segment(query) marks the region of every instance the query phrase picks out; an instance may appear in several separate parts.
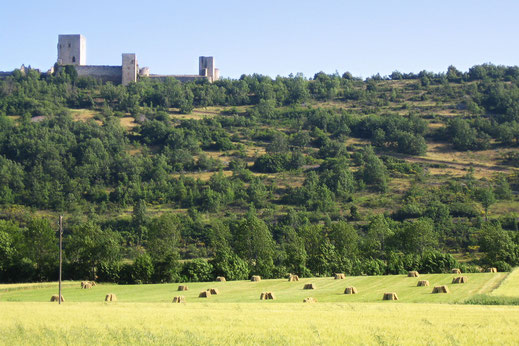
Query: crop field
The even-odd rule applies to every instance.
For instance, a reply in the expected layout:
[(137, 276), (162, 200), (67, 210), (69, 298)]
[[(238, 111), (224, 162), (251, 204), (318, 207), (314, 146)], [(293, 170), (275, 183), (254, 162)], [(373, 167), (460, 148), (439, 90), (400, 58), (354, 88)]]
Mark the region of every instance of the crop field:
[[(519, 341), (519, 309), (514, 306), (487, 306), (456, 304), (477, 294), (493, 294), (519, 296), (519, 269), (511, 273), (461, 274), (469, 278), (466, 284), (451, 284), (454, 274), (427, 274), (414, 279), (403, 275), (368, 277), (347, 277), (341, 281), (330, 278), (306, 278), (296, 282), (278, 280), (187, 283), (189, 291), (177, 292), (177, 284), (135, 285), (124, 286), (101, 284), (87, 290), (81, 289), (78, 282), (63, 282), (63, 294), (66, 301), (61, 305), (49, 302), (50, 295), (58, 293), (56, 283), (36, 284), (0, 285), (0, 344), (235, 344), (433, 344), (511, 344)], [(218, 288), (220, 293), (209, 298), (198, 298), (199, 292), (208, 288)], [(449, 288), (450, 294), (432, 294), (432, 286), (446, 284)], [(398, 293), (400, 301), (382, 301), (382, 294), (389, 291)], [(268, 290), (275, 294), (277, 300), (259, 301), (259, 294)], [(359, 290), (357, 295), (343, 295), (344, 287), (354, 286)], [(102, 300), (107, 293), (115, 293), (119, 301), (107, 303)], [(186, 296), (186, 304), (171, 304), (172, 298), (177, 295)], [(302, 299), (310, 296), (318, 300), (316, 304), (303, 304)], [(430, 287), (416, 287), (417, 280), (429, 280)], [(304, 283), (314, 283), (315, 290), (303, 290)]]
[(246, 304), (222, 304), (204, 303), (200, 304), (134, 303), (68, 303), (61, 305), (46, 303), (17, 303), (1, 302), (0, 307), (0, 344), (54, 344), (174, 344), (199, 345), (216, 344), (220, 345), (237, 344), (302, 345), (329, 344), (426, 344), (430, 345), (451, 344), (512, 344), (518, 342), (519, 310), (515, 307), (495, 307), (440, 304), (347, 303), (287, 304), (254, 303)]

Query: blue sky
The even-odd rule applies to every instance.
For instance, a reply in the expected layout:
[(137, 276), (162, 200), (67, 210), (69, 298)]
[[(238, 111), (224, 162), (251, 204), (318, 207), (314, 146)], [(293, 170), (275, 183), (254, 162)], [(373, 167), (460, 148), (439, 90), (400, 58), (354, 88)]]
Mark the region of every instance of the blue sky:
[(329, 73), (350, 71), (355, 76), (367, 77), (377, 73), (385, 76), (395, 70), (403, 72), (444, 71), (451, 64), (464, 71), (473, 65), (488, 62), (506, 65), (517, 65), (519, 61), (519, 1), (506, 0), (484, 1), (475, 0), (351, 1), (304, 0), (218, 1), (106, 1), (88, 0), (79, 5), (73, 1), (18, 1), (4, 0), (0, 6), (2, 17), (0, 24), (0, 71), (12, 70), (23, 64), (46, 70), (56, 62), (58, 34), (83, 34), (87, 40), (87, 65), (120, 65), (122, 52), (136, 52), (140, 66), (149, 66), (152, 73), (185, 74), (197, 73), (198, 55), (213, 55), (223, 77), (237, 78), (242, 74), (258, 73), (273, 76), (302, 72), (308, 78), (320, 71)]

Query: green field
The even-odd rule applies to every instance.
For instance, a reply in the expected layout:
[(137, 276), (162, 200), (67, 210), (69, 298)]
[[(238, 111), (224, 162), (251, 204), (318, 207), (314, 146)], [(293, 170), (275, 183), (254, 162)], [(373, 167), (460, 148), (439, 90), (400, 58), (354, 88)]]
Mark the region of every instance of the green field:
[[(51, 295), (57, 293), (57, 283), (6, 285), (0, 285), (0, 344), (208, 344), (313, 344), (475, 344), (513, 344), (519, 342), (519, 308), (512, 306), (484, 306), (457, 304), (475, 295), (488, 294), (519, 296), (519, 269), (511, 273), (492, 273), (462, 274), (468, 277), (468, 283), (455, 285), (450, 283), (454, 274), (427, 274), (414, 279), (406, 276), (350, 277), (340, 281), (329, 278), (306, 278), (294, 283), (283, 280), (266, 280), (256, 283), (247, 281), (188, 283), (189, 290), (181, 293), (187, 298), (186, 304), (171, 304), (173, 296), (178, 295), (177, 284), (143, 285), (99, 285), (89, 290), (82, 290), (78, 282), (64, 282), (63, 292), (66, 302), (61, 305), (48, 302)], [(219, 288), (220, 294), (207, 299), (198, 298), (198, 292), (211, 287)], [(431, 294), (433, 285), (448, 284), (451, 294)], [(261, 291), (273, 291), (277, 299), (273, 301), (258, 301)], [(399, 301), (381, 301), (382, 294), (388, 291), (398, 292)], [(106, 293), (115, 293), (119, 301), (111, 303), (102, 302)], [(360, 292), (356, 295), (343, 295), (346, 286), (355, 286)], [(430, 280), (431, 287), (416, 287), (418, 279)], [(317, 304), (302, 304), (303, 297), (317, 297)], [(316, 290), (302, 290), (303, 284), (312, 282), (316, 285)]]
[[(304, 278), (297, 282), (289, 282), (285, 279), (265, 280), (258, 282), (243, 281), (188, 283), (189, 291), (181, 292), (189, 303), (204, 303), (208, 302), (221, 303), (253, 303), (258, 301), (261, 292), (270, 291), (274, 293), (276, 297), (275, 303), (299, 303), (306, 297), (314, 297), (320, 302), (379, 302), (384, 292), (397, 292), (400, 302), (425, 303), (453, 303), (460, 302), (476, 294), (490, 293), (505, 277), (508, 273), (479, 273), (475, 274), (462, 274), (468, 278), (468, 282), (464, 284), (451, 284), (454, 274), (432, 274), (422, 275), (418, 278), (412, 278), (405, 275), (348, 277), (343, 280), (335, 280), (331, 278)], [(177, 290), (178, 284), (123, 285), (101, 284), (89, 290), (81, 289), (79, 282), (65, 282), (63, 286), (63, 295), (67, 302), (101, 302), (107, 293), (115, 293), (120, 302), (171, 302), (174, 296), (180, 294)], [(47, 284), (30, 290), (25, 286), (8, 288), (8, 285), (0, 286), (0, 301), (47, 302), (53, 294), (57, 294), (57, 284)], [(207, 298), (198, 298), (198, 293), (209, 288), (218, 288), (221, 294)], [(448, 285), (451, 292), (447, 294), (431, 294), (432, 288), (437, 285)], [(343, 294), (345, 287), (354, 286), (359, 290), (357, 295), (347, 295)], [(431, 287), (417, 287), (417, 280), (429, 280)], [(303, 290), (304, 283), (315, 283), (316, 290)]]
[(519, 297), (519, 269), (516, 269), (509, 274), (496, 290), (492, 291), (491, 294), (495, 296), (514, 297)]

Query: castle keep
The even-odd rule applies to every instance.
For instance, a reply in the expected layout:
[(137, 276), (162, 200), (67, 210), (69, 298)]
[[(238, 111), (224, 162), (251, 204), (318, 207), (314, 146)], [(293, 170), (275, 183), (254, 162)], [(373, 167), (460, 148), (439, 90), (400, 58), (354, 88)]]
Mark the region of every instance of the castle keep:
[(122, 53), (122, 63), (120, 66), (86, 65), (86, 38), (82, 35), (59, 35), (57, 48), (58, 52), (58, 56), (57, 60), (58, 70), (67, 65), (73, 65), (79, 76), (88, 76), (105, 82), (109, 82), (126, 85), (131, 82), (136, 82), (139, 77), (146, 77), (156, 79), (164, 79), (168, 77), (173, 77), (183, 82), (201, 79), (206, 79), (212, 82), (219, 79), (219, 70), (215, 68), (215, 62), (214, 57), (199, 57), (199, 75), (160, 75), (150, 74), (148, 67), (139, 68), (135, 53)]

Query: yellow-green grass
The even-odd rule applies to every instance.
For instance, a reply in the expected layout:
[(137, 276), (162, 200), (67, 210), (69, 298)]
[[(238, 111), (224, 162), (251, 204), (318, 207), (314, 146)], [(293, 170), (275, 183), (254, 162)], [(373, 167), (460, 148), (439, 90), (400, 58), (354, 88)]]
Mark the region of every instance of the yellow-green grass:
[(512, 272), (511, 272), (499, 286), (499, 287), (492, 292), (491, 295), (496, 296), (515, 297), (519, 297), (519, 269), (516, 269)]
[(129, 117), (124, 117), (120, 118), (120, 122), (121, 126), (127, 130), (131, 130), (132, 129), (138, 125), (133, 117), (131, 117), (127, 116)]
[(63, 344), (182, 344), (212, 345), (249, 344), (289, 345), (342, 344), (425, 344), (431, 345), (452, 344), (513, 344), (519, 342), (519, 309), (506, 306), (497, 307), (438, 304), (396, 304), (358, 303), (274, 304), (267, 302), (244, 304), (234, 304), (110, 303), (65, 303), (61, 305), (54, 303), (11, 303), (1, 302), (0, 307), (0, 343), (22, 345)]
[[(475, 274), (463, 274), (468, 277), (468, 282), (464, 284), (451, 284), (454, 274), (434, 274), (422, 275), (418, 278), (410, 278), (405, 275), (348, 277), (343, 280), (335, 280), (331, 278), (304, 278), (297, 282), (289, 282), (285, 279), (264, 280), (260, 282), (240, 281), (188, 283), (189, 291), (177, 292), (178, 284), (122, 285), (102, 284), (87, 290), (81, 288), (78, 282), (75, 286), (67, 285), (63, 288), (63, 295), (67, 302), (101, 302), (107, 293), (115, 293), (120, 302), (170, 302), (175, 295), (183, 294), (189, 303), (253, 303), (258, 302), (261, 292), (269, 291), (274, 293), (277, 299), (273, 303), (297, 303), (309, 296), (316, 298), (320, 302), (341, 303), (364, 302), (380, 302), (384, 292), (397, 292), (399, 299), (398, 303), (459, 303), (477, 294), (489, 293), (501, 283), (508, 273), (477, 273)], [(5, 288), (0, 290), (0, 301), (47, 302), (53, 294), (57, 294), (57, 284), (53, 286), (19, 290)], [(198, 298), (198, 293), (209, 288), (219, 288), (220, 294), (208, 298)], [(432, 294), (432, 288), (437, 285), (448, 285), (451, 292), (447, 294)], [(354, 286), (358, 289), (358, 294), (352, 295), (343, 294), (345, 287)], [(431, 287), (417, 287), (417, 280), (429, 280)], [(315, 290), (303, 290), (304, 283), (313, 283), (317, 286)]]
[(88, 109), (69, 109), (75, 121), (87, 121), (90, 119), (94, 118), (98, 112)]

